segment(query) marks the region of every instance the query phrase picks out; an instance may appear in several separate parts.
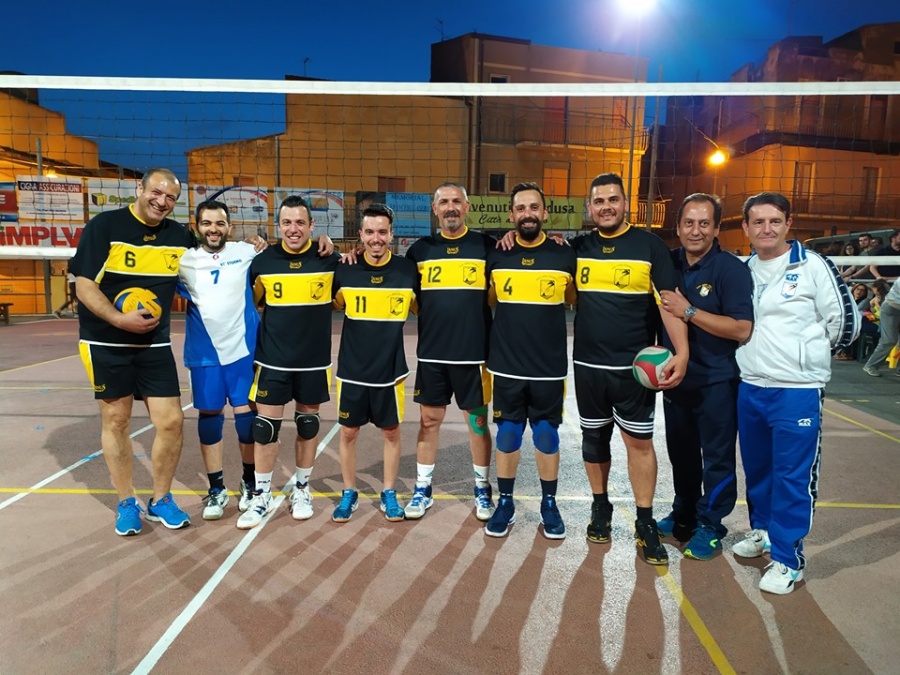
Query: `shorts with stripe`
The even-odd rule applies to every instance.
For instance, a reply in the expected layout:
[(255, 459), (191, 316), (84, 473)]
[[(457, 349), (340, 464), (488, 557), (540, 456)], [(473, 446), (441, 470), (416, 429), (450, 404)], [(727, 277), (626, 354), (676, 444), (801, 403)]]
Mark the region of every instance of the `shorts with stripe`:
[(615, 422), (622, 431), (637, 439), (648, 439), (653, 437), (655, 405), (655, 392), (642, 386), (633, 376), (631, 369), (610, 369), (594, 368), (574, 363), (574, 377), (577, 403), (579, 409), (580, 423), (582, 430), (601, 428)]
[(482, 407), (491, 401), (491, 377), (483, 364), (452, 364), (418, 361), (413, 401), (426, 406), (441, 407), (449, 405), (452, 395), (461, 410), (469, 411)]
[(181, 392), (175, 360), (170, 346), (148, 347), (116, 347), (80, 342), (79, 347), (80, 356), (94, 391), (94, 399), (110, 399), (133, 396), (137, 399), (160, 397), (180, 397)]
[(526, 380), (505, 377), (501, 375), (493, 375), (493, 420), (497, 423), (504, 420), (519, 423), (528, 421), (533, 423), (545, 419), (557, 428), (562, 422), (563, 408), (565, 397), (565, 380)]
[(302, 405), (314, 406), (330, 400), (331, 368), (301, 371), (289, 370), (280, 370), (257, 364), (249, 398), (259, 404), (281, 406), (293, 401)]
[(390, 428), (398, 425), (403, 421), (405, 401), (405, 379), (393, 385), (382, 387), (376, 387), (349, 382), (345, 382), (337, 379), (337, 398), (338, 424), (350, 427), (360, 427), (370, 422), (379, 428)]
[(196, 410), (215, 411), (222, 410), (227, 402), (233, 407), (249, 405), (249, 394), (254, 378), (253, 355), (249, 355), (237, 361), (223, 366), (198, 366), (189, 368), (193, 406)]

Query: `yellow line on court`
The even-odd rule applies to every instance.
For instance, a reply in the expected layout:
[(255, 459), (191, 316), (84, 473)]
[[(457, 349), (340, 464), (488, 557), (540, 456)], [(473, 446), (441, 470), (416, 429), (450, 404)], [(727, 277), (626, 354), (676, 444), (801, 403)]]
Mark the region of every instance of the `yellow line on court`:
[(870, 426), (866, 425), (851, 418), (840, 414), (826, 408), (825, 407), (824, 411), (831, 415), (861, 428), (874, 434), (900, 444), (900, 438), (897, 437), (878, 430)]
[(55, 363), (64, 360), (76, 357), (79, 355), (77, 354), (73, 354), (71, 355), (50, 360), (27, 365), (9, 369), (5, 370), (0, 370), (0, 375), (4, 374), (18, 371), (34, 367)]
[(656, 568), (658, 574), (665, 584), (668, 591), (678, 605), (681, 612), (695, 633), (720, 673), (736, 674), (736, 671), (718, 645), (694, 607), (684, 594), (680, 586), (664, 565)]

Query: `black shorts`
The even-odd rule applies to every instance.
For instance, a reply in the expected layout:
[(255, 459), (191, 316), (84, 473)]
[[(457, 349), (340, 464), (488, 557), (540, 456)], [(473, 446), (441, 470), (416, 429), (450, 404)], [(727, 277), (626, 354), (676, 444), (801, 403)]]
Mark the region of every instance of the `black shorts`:
[(576, 395), (582, 429), (597, 429), (615, 422), (625, 432), (636, 439), (648, 439), (653, 437), (655, 406), (655, 391), (646, 388), (636, 381), (630, 369), (614, 370), (588, 367), (575, 363), (574, 368), (574, 376)]
[(405, 403), (405, 379), (395, 384), (384, 387), (374, 387), (342, 381), (337, 379), (337, 397), (338, 423), (343, 426), (360, 427), (370, 422), (382, 429), (396, 426), (402, 422)]
[(493, 378), (493, 420), (498, 423), (503, 420), (519, 423), (527, 421), (534, 423), (540, 420), (546, 420), (558, 427), (562, 422), (563, 407), (565, 396), (565, 380), (522, 380), (496, 375)]
[(314, 406), (330, 400), (329, 392), (331, 377), (331, 368), (315, 370), (299, 371), (278, 370), (257, 364), (249, 398), (257, 403), (265, 405), (281, 406), (293, 401), (303, 405)]
[(180, 397), (181, 393), (175, 360), (170, 345), (154, 347), (115, 347), (79, 342), (80, 356), (94, 391), (94, 399), (110, 399), (132, 396), (138, 399), (153, 397)]
[(441, 407), (449, 405), (453, 395), (460, 410), (469, 411), (482, 407), (491, 401), (491, 378), (483, 364), (450, 364), (418, 361), (413, 401), (426, 406)]

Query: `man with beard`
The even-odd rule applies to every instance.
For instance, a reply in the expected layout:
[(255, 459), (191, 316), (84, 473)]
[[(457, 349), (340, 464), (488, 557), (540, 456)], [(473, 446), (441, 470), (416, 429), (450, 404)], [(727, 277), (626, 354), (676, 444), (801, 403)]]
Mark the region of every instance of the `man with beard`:
[(320, 256), (310, 238), (315, 226), (308, 203), (301, 197), (291, 194), (278, 206), (277, 219), (281, 240), (254, 259), (250, 267), (250, 282), (254, 287), (254, 297), (264, 303), (254, 361), (257, 367), (249, 397), (258, 405), (252, 429), (254, 443), (255, 483), (249, 507), (237, 520), (237, 529), (252, 529), (276, 506), (272, 496), (272, 479), (279, 448), (279, 438), (285, 406), (293, 400), (296, 431), (294, 439), (295, 472), (291, 480), (290, 509), (294, 520), (307, 520), (314, 514), (309, 483), (316, 454), (320, 404), (329, 400), (331, 373), (331, 299), (333, 278), (340, 257), (336, 252)]
[(257, 254), (253, 244), (229, 241), (232, 228), (227, 204), (209, 199), (197, 205), (194, 229), (199, 245), (182, 256), (179, 268), (179, 293), (187, 299), (184, 363), (189, 370), (193, 405), (198, 411), (198, 431), (201, 450), (210, 486), (204, 501), (203, 520), (216, 520), (222, 517), (229, 498), (224, 484), (223, 455), (224, 405), (231, 403), (243, 467), (240, 494), (239, 511), (247, 511), (254, 486), (254, 450), (252, 429), (255, 412), (250, 406), (249, 393), (253, 378), (253, 361), (259, 317), (254, 303), (248, 274), (251, 263)]
[(594, 498), (586, 538), (593, 543), (609, 543), (613, 508), (608, 498), (608, 483), (611, 460), (611, 440), (614, 423), (618, 425), (627, 451), (629, 475), (636, 503), (635, 537), (646, 562), (657, 565), (667, 564), (668, 556), (661, 542), (652, 511), (658, 466), (652, 441), (654, 422), (655, 392), (640, 385), (632, 375), (632, 363), (638, 351), (656, 342), (662, 320), (676, 353), (665, 369), (660, 388), (664, 390), (675, 388), (685, 375), (688, 359), (687, 326), (682, 319), (662, 310), (657, 301), (659, 291), (675, 291), (679, 281), (666, 246), (658, 236), (625, 222), (628, 206), (621, 177), (611, 172), (597, 176), (591, 183), (589, 211), (596, 230), (575, 238), (571, 243), (577, 257), (578, 310), (576, 315), (573, 354), (575, 387), (583, 436), (582, 455)]
[[(193, 236), (184, 226), (169, 218), (182, 189), (178, 178), (167, 168), (148, 169), (138, 186), (134, 203), (125, 208), (98, 214), (85, 226), (70, 268), (76, 276), (76, 290), (79, 301), (80, 353), (101, 412), (101, 447), (119, 499), (115, 532), (123, 536), (136, 535), (142, 530), (141, 505), (137, 502), (133, 482), (133, 452), (129, 431), (134, 399), (143, 398), (156, 431), (151, 452), (153, 472), (153, 496), (147, 506), (147, 519), (174, 530), (190, 525), (190, 517), (176, 505), (170, 490), (183, 445), (183, 414), (180, 402), (180, 386), (170, 338), (170, 313), (178, 276), (179, 259), (193, 244)], [(124, 290), (137, 287), (154, 293), (162, 312), (158, 319), (140, 308), (123, 314), (113, 303)]]
[[(495, 249), (488, 254), (489, 302), (497, 307), (491, 332), (487, 368), (493, 375), (493, 415), (496, 425), (498, 504), (485, 528), (487, 536), (504, 537), (515, 520), (513, 494), (526, 420), (530, 423), (542, 493), (540, 508), (545, 538), (562, 539), (567, 533), (556, 502), (559, 462), (559, 441), (558, 428), (562, 421), (565, 383), (568, 369), (565, 305), (574, 302), (575, 257), (571, 248), (551, 242), (541, 229), (548, 216), (544, 194), (536, 183), (520, 183), (513, 188), (510, 201), (510, 218), (516, 229), (515, 244), (508, 250)], [(536, 334), (541, 335), (533, 349), (523, 348), (523, 341)]]
[(439, 432), (452, 395), (467, 416), (474, 475), (475, 514), (479, 520), (487, 521), (493, 513), (492, 489), (489, 480), (491, 456), (491, 437), (487, 423), (487, 404), (490, 399), (490, 382), (484, 366), (490, 313), (486, 300), (485, 262), (488, 253), (497, 244), (491, 237), (468, 229), (465, 223), (469, 207), (465, 187), (447, 181), (435, 190), (432, 207), (440, 226), (439, 232), (418, 240), (408, 251), (406, 257), (416, 263), (418, 271), (417, 302), (419, 307), (418, 318), (417, 368), (414, 399), (420, 406), (420, 424), (417, 447), (417, 475), (414, 494), (404, 510), (407, 519), (421, 518), (432, 505), (432, 477), (439, 444)]

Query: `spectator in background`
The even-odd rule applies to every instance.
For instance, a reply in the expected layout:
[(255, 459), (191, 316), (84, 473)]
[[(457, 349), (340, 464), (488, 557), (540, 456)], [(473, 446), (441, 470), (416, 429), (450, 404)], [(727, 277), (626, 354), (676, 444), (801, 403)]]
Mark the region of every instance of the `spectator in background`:
[[(880, 341), (863, 368), (868, 375), (875, 377), (881, 377), (879, 369), (892, 349), (897, 345), (900, 337), (900, 283), (895, 283), (880, 303)], [(900, 367), (894, 373), (900, 376)]]
[(77, 317), (77, 305), (76, 282), (76, 278), (69, 267), (67, 269), (67, 298), (65, 303), (60, 308), (53, 312), (54, 316), (61, 319), (61, 313), (68, 308), (72, 311), (73, 315)]
[(869, 270), (875, 279), (885, 279), (889, 281), (895, 281), (900, 275), (900, 229), (896, 229), (891, 232), (888, 245), (877, 250), (871, 255), (880, 256), (888, 256), (897, 257), (897, 263), (888, 265), (870, 265)]
[[(860, 256), (860, 248), (855, 242), (850, 241), (845, 244), (840, 252), (833, 255), (852, 256)], [(852, 264), (838, 266), (838, 268), (842, 276), (845, 280), (856, 270), (857, 266)]]

